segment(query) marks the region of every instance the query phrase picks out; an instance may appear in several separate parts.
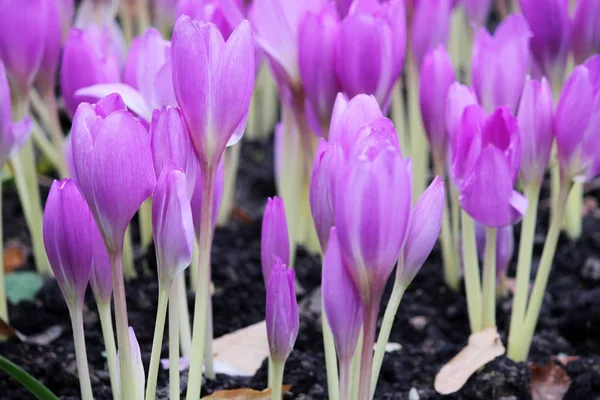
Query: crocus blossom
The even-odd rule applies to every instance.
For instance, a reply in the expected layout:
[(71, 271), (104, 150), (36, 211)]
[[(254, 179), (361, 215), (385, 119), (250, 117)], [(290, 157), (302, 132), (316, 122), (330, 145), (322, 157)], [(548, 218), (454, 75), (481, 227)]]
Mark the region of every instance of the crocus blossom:
[(483, 27), (479, 28), (474, 40), (472, 59), (472, 82), (479, 101), (489, 112), (500, 106), (506, 106), (515, 113), (529, 66), (529, 44), (530, 32), (526, 20), (519, 14), (513, 14), (504, 20), (498, 27), (493, 36)]
[(600, 128), (600, 56), (594, 56), (584, 64), (576, 67), (564, 85), (557, 105), (555, 117), (555, 127), (557, 150), (561, 175), (564, 180), (572, 179), (579, 182), (587, 181), (595, 176), (598, 172), (600, 152), (599, 140)]
[(411, 44), (417, 67), (419, 67), (428, 51), (434, 48), (439, 44), (446, 45), (449, 37), (450, 14), (452, 6), (451, 0), (420, 0), (416, 2), (411, 24)]
[(328, 4), (318, 13), (307, 12), (299, 24), (299, 70), (307, 99), (307, 108), (308, 120), (313, 130), (321, 137), (327, 137), (332, 110), (337, 93), (342, 90), (336, 73), (335, 64), (336, 55), (335, 51), (339, 30), (339, 18), (333, 4)]
[(275, 196), (267, 200), (267, 204), (263, 215), (261, 239), (261, 261), (263, 276), (265, 283), (266, 287), (276, 258), (285, 265), (289, 265), (290, 261), (290, 243), (283, 200)]
[(576, 6), (573, 19), (572, 30), (572, 42), (571, 46), (576, 63), (583, 63), (589, 57), (600, 52), (600, 25), (598, 22), (600, 19), (600, 3), (594, 0), (578, 0)]
[(94, 220), (91, 229), (91, 237), (93, 249), (92, 264), (92, 270), (90, 278), (90, 286), (97, 302), (100, 302), (106, 304), (110, 304), (113, 287), (112, 275), (110, 265), (110, 261), (106, 245), (103, 239), (95, 221)]
[(96, 106), (84, 103), (79, 106), (74, 117), (72, 132), (72, 150), (74, 167), (78, 182), (106, 242), (109, 252), (121, 251), (126, 228), (139, 207), (153, 192), (156, 181), (148, 133), (138, 120), (126, 110), (120, 96), (112, 95), (102, 99)]
[(444, 162), (448, 143), (448, 134), (445, 117), (448, 90), (455, 80), (454, 71), (450, 57), (442, 45), (439, 45), (431, 51), (427, 53), (421, 65), (419, 89), (420, 94), (419, 98), (421, 114), (426, 133), (429, 140), (434, 158), (440, 162)]
[(9, 0), (1, 0), (0, 5), (0, 59), (4, 64), (9, 77), (22, 97), (26, 96), (32, 84), (40, 66), (44, 52), (47, 17), (47, 0), (33, 0), (22, 3)]
[(92, 265), (93, 243), (91, 235), (94, 221), (86, 202), (74, 181), (68, 178), (59, 182), (54, 180), (46, 203), (43, 220), (43, 237), (47, 255), (58, 284), (65, 299), (70, 306), (83, 303), (85, 293), (90, 277)]
[(398, 278), (400, 279), (404, 287), (408, 286), (412, 281), (431, 252), (438, 238), (441, 226), (442, 217), (444, 210), (445, 195), (444, 182), (440, 177), (436, 176), (430, 185), (423, 193), (411, 211), (410, 220), (408, 227), (404, 244), (400, 254)]
[(477, 26), (485, 26), (491, 12), (492, 0), (463, 0), (462, 2), (464, 9), (466, 15), (469, 21)]
[(401, 73), (406, 48), (405, 10), (403, 1), (397, 0), (381, 3), (365, 0), (357, 0), (347, 17), (342, 21), (339, 34), (335, 66), (343, 90), (350, 98), (362, 93), (374, 95), (381, 107), (387, 109), (392, 88)]
[(165, 288), (169, 288), (174, 278), (188, 267), (191, 261), (194, 241), (194, 231), (190, 199), (187, 188), (187, 180), (182, 170), (178, 169), (174, 162), (169, 160), (164, 165), (154, 191), (152, 203), (152, 218), (154, 243), (156, 249), (159, 281)]
[(567, 57), (570, 47), (571, 25), (568, 10), (568, 2), (564, 0), (519, 0), (521, 10), (531, 30), (530, 47), (533, 63), (537, 69), (553, 83), (558, 84), (562, 83)]
[(60, 16), (61, 10), (59, 9), (61, 1), (46, 1), (46, 12), (45, 31), (43, 36), (44, 40), (44, 46), (43, 53), (36, 79), (36, 85), (42, 92), (53, 91), (56, 80), (56, 75), (60, 58), (60, 53), (62, 45), (62, 35), (63, 35)]
[(179, 0), (176, 11), (176, 17), (183, 15), (187, 15), (192, 19), (205, 22), (210, 22), (216, 25), (221, 33), (224, 39), (227, 40), (236, 27), (243, 21), (244, 15), (240, 6), (239, 1), (231, 0)]
[(521, 159), (520, 174), (525, 184), (533, 182), (541, 183), (548, 164), (554, 138), (553, 103), (552, 91), (548, 82), (544, 77), (539, 81), (528, 78), (521, 98), (517, 118), (519, 126), (521, 149)]
[(522, 218), (527, 206), (527, 200), (513, 188), (519, 170), (520, 158), (520, 139), (517, 121), (508, 108), (504, 107), (498, 108), (488, 118), (480, 105), (474, 105), (466, 108), (463, 114), (461, 134), (457, 140), (453, 154), (453, 177), (459, 189), (459, 200), (463, 209), (477, 221), (489, 227), (500, 227), (513, 224)]
[(90, 98), (76, 95), (77, 90), (96, 84), (120, 81), (120, 56), (110, 39), (107, 30), (92, 26), (86, 30), (75, 28), (71, 29), (65, 43), (62, 58), (60, 74), (61, 80), (61, 87), (66, 109), (69, 115), (73, 116), (79, 104), (84, 101), (96, 102), (97, 98)]
[(273, 266), (267, 288), (266, 301), (266, 317), (267, 335), (271, 357), (276, 362), (283, 363), (293, 349), (299, 328), (299, 312), (294, 287), (295, 271), (278, 262)]
[[(467, 106), (478, 104), (476, 95), (470, 87), (463, 85), (458, 82), (454, 82), (448, 89), (446, 100), (445, 118), (446, 122), (446, 127), (449, 138), (448, 140), (450, 144), (448, 150), (452, 150), (454, 147), (454, 143), (461, 131), (462, 114)], [(452, 159), (451, 155), (448, 159)]]
[(339, 244), (336, 228), (332, 227), (329, 237), (329, 244), (323, 260), (322, 277), (322, 292), (324, 309), (332, 332), (339, 359), (347, 361), (353, 356), (363, 322), (363, 315), (362, 302), (343, 259)]
[(175, 96), (187, 123), (194, 147), (202, 165), (208, 165), (216, 167), (226, 146), (236, 143), (243, 135), (254, 85), (255, 72), (254, 63), (254, 49), (250, 24), (246, 21), (242, 22), (225, 42), (217, 27), (211, 23), (200, 26), (186, 16), (181, 16), (176, 22), (172, 43), (172, 73)]
[(10, 90), (5, 69), (3, 64), (0, 60), (0, 167), (4, 165), (12, 155), (16, 154), (29, 137), (32, 127), (32, 122), (27, 116), (21, 122), (11, 122), (12, 112)]

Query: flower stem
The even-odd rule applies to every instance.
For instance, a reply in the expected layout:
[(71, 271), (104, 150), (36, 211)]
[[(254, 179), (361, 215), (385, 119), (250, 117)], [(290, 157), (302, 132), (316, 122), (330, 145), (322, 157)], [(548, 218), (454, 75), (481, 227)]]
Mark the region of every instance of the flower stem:
[(198, 276), (199, 254), (199, 237), (195, 237), (192, 255), (192, 261), (190, 267), (190, 286), (194, 293), (196, 292), (196, 284), (198, 280)]
[(37, 147), (50, 163), (54, 165), (61, 177), (66, 177), (68, 174), (64, 161), (64, 157), (55, 147), (46, 136), (41, 128), (35, 119), (33, 119), (33, 126), (31, 135), (32, 139)]
[[(213, 360), (213, 338), (214, 332), (213, 327), (212, 304), (212, 297), (211, 293), (210, 288), (207, 292), (207, 314), (206, 323), (205, 348), (204, 360), (205, 368), (205, 377), (208, 379), (214, 380), (216, 377)], [(207, 280), (210, 284), (210, 275)]]
[(428, 142), (425, 135), (420, 113), (419, 98), (419, 74), (417, 62), (414, 57), (412, 51), (408, 51), (407, 69), (408, 87), (408, 102), (410, 146), (413, 165), (413, 183), (412, 196), (413, 204), (416, 202), (425, 189), (426, 185), (427, 173), (429, 159), (428, 146)]
[(118, 400), (119, 396), (118, 390), (119, 386), (119, 379), (117, 365), (117, 353), (113, 328), (110, 302), (105, 302), (96, 297), (96, 299), (98, 310), (105, 347), (111, 385), (114, 399)]
[(200, 225), (200, 234), (197, 278), (192, 340), (192, 351), (190, 363), (188, 386), (186, 400), (197, 400), (200, 396), (202, 380), (202, 364), (204, 359), (205, 343), (205, 336), (207, 333), (207, 303), (209, 288), (210, 266), (210, 256), (213, 234), (212, 218), (213, 210), (213, 198), (215, 178), (215, 168), (212, 166), (203, 166), (202, 172), (203, 176), (201, 220)]
[(169, 308), (168, 312), (169, 316), (169, 380), (170, 400), (180, 400), (180, 382), (179, 359), (180, 355), (179, 348), (179, 340), (180, 320), (188, 316), (187, 312), (181, 313), (180, 301), (181, 299), (181, 278), (185, 275), (182, 273), (176, 277), (169, 294)]
[(350, 399), (351, 374), (352, 361), (352, 357), (347, 358), (339, 360), (340, 373), (339, 388), (339, 398), (346, 400)]
[(574, 183), (567, 199), (564, 222), (565, 230), (571, 240), (575, 240), (580, 238), (582, 231), (582, 216), (583, 194), (583, 183)]
[(474, 223), (471, 217), (463, 210), (461, 215), (462, 229), (462, 242), (465, 286), (469, 318), (472, 333), (480, 332), (482, 326), (482, 299), (481, 284), (477, 254), (475, 235)]
[(133, 244), (131, 234), (131, 225), (126, 230), (124, 238), (123, 259), (123, 270), (124, 278), (128, 281), (137, 277), (137, 273), (135, 269), (133, 249)]
[(405, 154), (410, 154), (410, 140), (408, 132), (408, 126), (406, 125), (405, 106), (403, 91), (403, 82), (402, 77), (400, 77), (393, 88), (391, 100), (390, 115), (398, 134), (401, 148)]
[(129, 330), (125, 289), (123, 273), (123, 261), (122, 250), (117, 250), (109, 253), (113, 281), (113, 291), (118, 348), (118, 352), (120, 376), (120, 399), (134, 399), (136, 398), (133, 374), (133, 368), (129, 338)]
[(373, 347), (375, 343), (377, 319), (379, 304), (373, 301), (371, 304), (364, 304), (364, 330), (363, 343), (361, 357), (360, 378), (358, 394), (360, 400), (370, 400), (371, 386), (371, 379), (373, 360)]
[(147, 249), (151, 242), (153, 238), (152, 223), (152, 198), (148, 198), (147, 200), (143, 202), (138, 212), (139, 225), (140, 231), (140, 237), (142, 249)]
[[(323, 296), (321, 296), (322, 301), (321, 304), (321, 317), (323, 334), (324, 350), (326, 366), (327, 379), (329, 399), (332, 400), (340, 400), (340, 392), (338, 374), (338, 368), (336, 358), (336, 351), (332, 331), (327, 319), (323, 303)], [(345, 397), (341, 398), (345, 400)]]
[(285, 361), (281, 362), (273, 360), (272, 366), (273, 368), (273, 383), (271, 387), (271, 400), (282, 400), (282, 388), (284, 372), (285, 365)]
[(483, 280), (482, 284), (483, 288), (483, 310), (482, 319), (484, 328), (496, 326), (496, 245), (497, 229), (495, 228), (485, 227), (486, 242), (483, 271)]
[(155, 400), (158, 370), (162, 346), (165, 322), (169, 297), (169, 288), (159, 284), (158, 306), (157, 311), (151, 355), (146, 390), (146, 400)]
[(82, 304), (80, 303), (69, 307), (74, 337), (76, 358), (78, 374), (80, 385), (82, 400), (93, 400), (92, 390), (88, 365), (85, 341), (82, 311)]
[(226, 149), (224, 155), (224, 183), (223, 194), (217, 222), (219, 226), (225, 225), (229, 221), (232, 210), (235, 203), (236, 186), (242, 142), (242, 140), (236, 144)]
[(187, 293), (185, 281), (185, 274), (181, 273), (174, 279), (174, 285), (177, 286), (176, 290), (176, 294), (178, 298), (177, 308), (179, 315), (178, 322), (179, 320), (179, 337), (182, 357), (190, 357), (191, 353), (191, 330), (189, 309), (188, 306)]
[(522, 327), (525, 316), (531, 270), (531, 264), (539, 199), (540, 183), (534, 182), (525, 186), (524, 191), (529, 204), (521, 226), (521, 231), (518, 257), (516, 273), (516, 287), (513, 300), (513, 307), (511, 315), (507, 354), (509, 358), (514, 359), (517, 344), (520, 338), (520, 331)]
[(371, 398), (374, 398), (375, 391), (383, 360), (385, 353), (386, 344), (388, 343), (393, 323), (406, 287), (406, 286), (400, 281), (398, 271), (397, 274), (389, 301), (385, 311), (384, 316), (375, 348), (374, 360), (371, 375)]
[(351, 386), (350, 392), (351, 400), (358, 400), (359, 384), (360, 379), (361, 359), (363, 342), (364, 332), (364, 326), (361, 330), (357, 343), (357, 345), (352, 358), (352, 366), (350, 388)]
[(533, 287), (523, 322), (522, 328), (511, 357), (514, 361), (523, 361), (527, 358), (542, 303), (548, 280), (560, 233), (567, 196), (569, 192), (571, 184), (562, 184), (558, 195), (557, 208), (553, 214), (541, 257)]

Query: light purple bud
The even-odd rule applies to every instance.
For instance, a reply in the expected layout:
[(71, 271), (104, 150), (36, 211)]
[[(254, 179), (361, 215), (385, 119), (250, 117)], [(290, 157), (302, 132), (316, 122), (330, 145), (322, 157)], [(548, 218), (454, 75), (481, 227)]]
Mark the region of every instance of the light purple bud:
[(329, 244), (323, 260), (322, 277), (322, 292), (324, 308), (328, 322), (332, 332), (339, 360), (347, 361), (352, 357), (355, 351), (358, 339), (363, 323), (363, 309), (361, 299), (346, 265), (343, 260), (335, 227), (332, 227), (329, 237)]
[(398, 268), (401, 268), (400, 277), (402, 283), (404, 287), (408, 286), (412, 281), (424, 263), (431, 252), (435, 244), (440, 232), (442, 217), (444, 210), (445, 195), (444, 182), (439, 176), (436, 176), (430, 185), (423, 193), (411, 211), (410, 220), (405, 240), (399, 261)]
[(10, 79), (21, 96), (27, 96), (39, 68), (43, 56), (46, 31), (47, 11), (47, 0), (30, 0), (23, 3), (11, 0), (2, 0), (0, 4), (0, 59), (4, 64)]
[(10, 90), (6, 74), (3, 63), (0, 60), (0, 169), (10, 157), (18, 152), (23, 144), (28, 140), (32, 127), (32, 121), (27, 116), (21, 122), (11, 122), (12, 116), (12, 112)]
[(129, 222), (140, 206), (153, 193), (156, 182), (148, 133), (141, 123), (129, 112), (120, 108), (123, 104), (119, 95), (113, 95), (101, 100), (96, 106), (84, 103), (79, 106), (73, 120), (72, 137), (73, 160), (78, 182), (107, 245), (109, 252), (118, 252), (122, 250), (124, 234)]
[(463, 0), (462, 3), (466, 14), (469, 21), (477, 26), (485, 26), (490, 14), (491, 10), (492, 0)]
[(91, 287), (97, 302), (101, 302), (105, 304), (109, 304), (111, 299), (113, 285), (110, 261), (106, 245), (103, 239), (95, 221), (94, 221), (91, 228), (91, 239), (93, 243), (92, 270), (90, 278), (90, 285)]
[(262, 224), (261, 243), (261, 262), (264, 282), (267, 287), (271, 271), (275, 262), (275, 258), (279, 258), (282, 263), (286, 265), (290, 264), (290, 244), (284, 204), (283, 200), (275, 196), (275, 197), (269, 198), (264, 212)]
[(301, 21), (299, 29), (299, 62), (300, 74), (307, 99), (307, 113), (312, 117), (308, 119), (318, 136), (327, 137), (333, 107), (337, 94), (341, 89), (335, 69), (335, 46), (337, 42), (339, 27), (339, 18), (333, 4), (328, 4), (319, 14), (307, 13)]
[(65, 103), (65, 107), (69, 115), (73, 116), (79, 104), (85, 101), (95, 102), (98, 98), (90, 98), (76, 95), (77, 90), (100, 83), (120, 82), (120, 56), (110, 41), (110, 36), (106, 29), (102, 30), (94, 26), (85, 31), (75, 28), (71, 29), (65, 43), (62, 58), (60, 75), (61, 79), (61, 88)]
[(504, 20), (498, 27), (492, 37), (485, 28), (479, 28), (474, 40), (472, 59), (472, 82), (480, 103), (490, 112), (499, 106), (506, 106), (515, 113), (522, 92), (529, 65), (529, 44), (530, 32), (526, 20), (519, 14), (513, 14)]
[(129, 349), (130, 351), (133, 370), (133, 376), (134, 382), (130, 383), (134, 385), (134, 391), (136, 394), (136, 399), (140, 399), (144, 398), (145, 379), (145, 375), (144, 366), (142, 360), (140, 348), (135, 334), (133, 328), (130, 326), (128, 330), (129, 336)]
[(46, 252), (58, 284), (69, 307), (82, 305), (85, 293), (90, 277), (92, 265), (93, 242), (91, 236), (93, 220), (92, 215), (84, 199), (75, 182), (68, 178), (59, 182), (54, 180), (46, 204), (43, 219), (43, 236)]
[(351, 160), (336, 185), (335, 208), (335, 221), (342, 251), (345, 260), (365, 307), (378, 302), (399, 254), (400, 248), (404, 241), (409, 220), (411, 199), (411, 179), (406, 163), (401, 157), (399, 149), (386, 143), (365, 148), (362, 153)]
[(533, 80), (528, 78), (521, 98), (517, 117), (519, 126), (521, 149), (521, 167), (520, 174), (525, 184), (542, 181), (548, 164), (554, 138), (553, 101), (552, 91), (548, 82), (544, 77), (541, 81)]
[(177, 9), (176, 16), (186, 15), (195, 20), (206, 22), (210, 22), (216, 25), (221, 33), (224, 39), (227, 40), (236, 27), (243, 21), (244, 15), (240, 7), (240, 1), (232, 0), (213, 0), (209, 1), (203, 0), (180, 0)]
[(444, 162), (449, 140), (446, 125), (445, 114), (447, 99), (449, 88), (455, 80), (454, 71), (450, 57), (442, 45), (438, 45), (434, 49), (427, 53), (421, 65), (419, 91), (419, 98), (421, 114), (426, 133), (428, 137), (434, 157), (440, 161)]
[(450, 0), (421, 0), (416, 4), (412, 20), (411, 30), (412, 50), (418, 67), (419, 67), (428, 51), (435, 48), (439, 44), (446, 45), (448, 41), (449, 33), (450, 15), (452, 4)]
[(128, 52), (123, 70), (123, 82), (134, 89), (139, 90), (139, 87), (137, 86), (138, 78), (137, 80), (138, 61), (140, 49), (142, 46), (142, 37), (138, 37), (140, 36), (134, 38), (130, 46), (129, 52)]
[(242, 22), (225, 42), (218, 29), (214, 24), (209, 23), (200, 27), (187, 16), (182, 16), (176, 22), (172, 44), (172, 75), (176, 99), (186, 120), (196, 152), (202, 165), (216, 166), (219, 161), (226, 146), (234, 144), (243, 136), (254, 86), (255, 73), (254, 62), (254, 48), (250, 24), (246, 21)]
[(62, 44), (62, 30), (59, 6), (59, 2), (54, 0), (46, 1), (46, 15), (45, 30), (43, 38), (44, 42), (43, 56), (40, 63), (39, 70), (36, 77), (36, 86), (44, 93), (48, 92), (53, 93), (55, 88), (56, 78)]
[[(454, 82), (448, 89), (446, 100), (445, 116), (446, 126), (449, 138), (449, 150), (452, 151), (455, 147), (455, 143), (461, 132), (461, 123), (464, 110), (468, 106), (477, 104), (477, 99), (474, 93), (470, 87), (463, 85), (458, 82)], [(452, 159), (451, 154), (449, 159)]]
[(572, 27), (572, 43), (571, 45), (576, 63), (581, 64), (589, 57), (600, 52), (600, 3), (596, 0), (577, 0)]
[(295, 273), (293, 269), (289, 269), (279, 261), (273, 267), (267, 288), (266, 299), (266, 317), (267, 335), (271, 356), (274, 362), (283, 363), (293, 349), (299, 329), (299, 312), (294, 287), (294, 283)]
[(152, 213), (153, 235), (157, 258), (159, 284), (169, 289), (173, 279), (190, 265), (194, 241), (194, 231), (190, 199), (187, 188), (188, 183), (185, 175), (172, 160), (168, 160), (164, 165), (160, 176), (157, 182), (152, 199)]

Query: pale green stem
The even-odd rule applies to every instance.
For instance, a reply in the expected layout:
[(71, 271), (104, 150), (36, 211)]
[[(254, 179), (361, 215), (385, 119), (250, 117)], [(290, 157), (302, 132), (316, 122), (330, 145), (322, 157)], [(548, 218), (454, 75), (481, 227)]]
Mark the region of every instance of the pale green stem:
[(114, 251), (109, 252), (113, 282), (113, 291), (118, 348), (119, 367), (120, 375), (120, 399), (135, 399), (136, 395), (135, 391), (133, 368), (129, 338), (129, 329), (126, 301), (126, 296), (123, 273), (123, 260), (122, 251)]
[(229, 221), (232, 210), (235, 203), (236, 185), (242, 142), (242, 140), (234, 145), (227, 148), (224, 154), (224, 184), (223, 193), (217, 224), (221, 226), (226, 225)]
[(273, 361), (271, 356), (269, 356), (268, 359), (268, 387), (272, 387), (273, 383)]
[(356, 349), (355, 350), (352, 359), (351, 384), (350, 382), (351, 391), (350, 389), (351, 400), (358, 400), (359, 387), (360, 379), (361, 359), (363, 342), (364, 333), (364, 329), (361, 329), (358, 340)]
[[(33, 145), (32, 140), (28, 140), (17, 154), (11, 158), (10, 162), (14, 173), (16, 186), (27, 224), (29, 229), (32, 242), (33, 253), (37, 271), (44, 275), (52, 275), (48, 259), (44, 247), (42, 235), (42, 210), (39, 191)], [(14, 102), (13, 107), (13, 121), (20, 121), (29, 114), (28, 96), (26, 95)]]
[(185, 282), (185, 274), (181, 273), (175, 278), (174, 285), (177, 286), (177, 295), (178, 299), (177, 308), (180, 315), (179, 320), (179, 337), (182, 357), (190, 357), (191, 353), (191, 330), (189, 309), (188, 307), (187, 292)]
[(573, 240), (580, 238), (582, 231), (582, 212), (584, 188), (583, 183), (574, 183), (568, 197), (566, 206), (564, 222), (565, 230), (570, 239)]
[(516, 275), (516, 286), (513, 301), (513, 306), (511, 315), (507, 354), (509, 358), (514, 359), (517, 343), (520, 339), (520, 331), (523, 325), (528, 294), (531, 270), (531, 264), (535, 234), (536, 221), (538, 208), (539, 195), (541, 184), (536, 181), (526, 185), (524, 189), (525, 195), (528, 201), (528, 206), (521, 226), (521, 230)]
[(482, 319), (484, 328), (496, 326), (496, 245), (497, 229), (495, 228), (486, 227), (485, 230), (486, 241), (484, 261), (483, 272), (483, 280), (482, 284), (483, 288), (483, 312)]
[(376, 338), (377, 318), (379, 307), (378, 303), (373, 302), (364, 306), (364, 318), (363, 343), (361, 357), (360, 378), (358, 394), (359, 392), (359, 399), (370, 400), (371, 386), (371, 378), (373, 362), (373, 348)]
[(196, 284), (198, 280), (198, 276), (199, 254), (199, 238), (195, 237), (194, 244), (192, 256), (192, 261), (190, 267), (190, 286), (194, 293), (196, 292)]
[(137, 30), (138, 35), (143, 35), (146, 31), (151, 25), (150, 11), (149, 9), (148, 0), (137, 0), (136, 3)]
[(257, 138), (258, 134), (259, 119), (260, 109), (260, 96), (259, 92), (260, 88), (260, 71), (257, 77), (253, 93), (250, 104), (248, 117), (247, 122), (245, 135), (244, 135), (247, 140), (252, 140)]
[(271, 400), (282, 400), (282, 390), (284, 371), (285, 365), (285, 361), (283, 362), (273, 361), (272, 365), (273, 369), (273, 383), (271, 387)]
[(187, 313), (180, 313), (180, 294), (181, 288), (178, 282), (181, 282), (180, 278), (185, 274), (181, 273), (178, 277), (175, 278), (175, 282), (172, 286), (169, 296), (169, 308), (168, 312), (169, 316), (169, 380), (170, 400), (180, 400), (180, 380), (179, 361), (180, 357), (179, 346), (179, 320), (185, 318)]
[(170, 288), (159, 283), (158, 305), (151, 354), (146, 390), (145, 400), (154, 400), (156, 395), (157, 378), (162, 346), (167, 309)]
[(261, 128), (259, 133), (261, 138), (268, 138), (272, 132), (277, 119), (279, 106), (278, 105), (278, 97), (277, 86), (271, 71), (264, 62), (264, 70), (261, 82), (261, 105), (260, 110), (262, 111), (262, 115), (260, 119)]
[(370, 398), (374, 397), (378, 379), (385, 354), (385, 349), (389, 339), (393, 325), (393, 323), (406, 287), (402, 282), (399, 276), (398, 269), (394, 284), (393, 289), (385, 311), (384, 316), (375, 348), (375, 351), (371, 376), (371, 391)]
[(451, 29), (449, 44), (449, 51), (451, 58), (452, 64), (458, 68), (460, 68), (462, 64), (461, 53), (461, 48), (464, 43), (463, 41), (462, 28), (462, 7), (457, 5), (451, 13), (450, 20), (450, 31)]
[(139, 225), (140, 231), (140, 237), (142, 249), (147, 249), (151, 243), (153, 239), (152, 214), (152, 198), (148, 198), (147, 200), (143, 202), (138, 212)]
[(462, 227), (462, 240), (463, 258), (465, 286), (469, 318), (472, 333), (480, 332), (482, 325), (482, 293), (475, 235), (474, 223), (472, 218), (463, 210), (461, 215)]
[[(5, 289), (4, 272), (4, 262), (3, 258), (4, 254), (3, 239), (3, 229), (2, 224), (3, 220), (2, 215), (2, 185), (0, 182), (0, 250), (2, 250), (0, 254), (0, 318), (3, 319), (6, 323), (10, 323), (9, 322), (6, 293)], [(2, 337), (0, 336), (0, 342)]]
[(459, 278), (459, 282), (461, 278), (460, 247), (460, 236), (461, 232), (460, 225), (460, 205), (458, 197), (458, 191), (455, 185), (451, 181), (448, 186), (450, 187), (450, 200), (451, 214), (452, 234), (453, 240), (454, 238), (453, 246), (455, 257), (455, 261), (458, 271)]
[(127, 45), (130, 45), (133, 40), (134, 35), (133, 30), (133, 20), (129, 4), (126, 2), (120, 2), (119, 9), (119, 18), (122, 29)]
[(345, 400), (349, 400), (350, 398), (352, 365), (352, 357), (347, 358), (339, 360), (340, 371), (339, 388), (339, 398)]
[(340, 400), (340, 395), (338, 373), (338, 367), (336, 359), (336, 352), (334, 340), (330, 325), (329, 324), (326, 315), (323, 303), (323, 296), (321, 296), (321, 317), (323, 334), (324, 350), (325, 358), (329, 400)]
[(124, 237), (123, 260), (123, 268), (124, 278), (128, 281), (137, 277), (137, 273), (135, 269), (134, 259), (132, 238), (131, 233), (131, 227), (129, 226), (126, 231)]
[[(452, 230), (450, 218), (450, 211), (448, 207), (448, 202), (446, 197), (444, 197), (444, 207), (442, 219), (441, 234), (442, 258), (443, 259), (444, 275), (445, 280), (450, 289), (456, 292), (459, 290), (460, 280), (460, 271), (458, 263), (458, 256), (456, 253), (455, 241), (452, 235)], [(434, 168), (437, 174), (442, 180), (446, 181), (445, 161), (442, 157), (434, 157)]]
[[(207, 317), (206, 328), (207, 332), (205, 336), (205, 352), (204, 356), (205, 372), (205, 378), (213, 380), (217, 377), (216, 376), (214, 368), (213, 355), (213, 337), (214, 333), (213, 326), (212, 303), (212, 297), (210, 287), (207, 293)], [(208, 276), (208, 280), (210, 284), (210, 276)]]
[(390, 116), (397, 131), (401, 147), (403, 154), (410, 154), (410, 140), (408, 131), (408, 127), (406, 123), (405, 109), (405, 105), (403, 91), (403, 81), (401, 76), (397, 81), (393, 89), (392, 94), (390, 112)]
[(202, 208), (201, 212), (199, 253), (197, 279), (196, 284), (196, 295), (193, 325), (191, 362), (189, 372), (188, 386), (186, 400), (197, 400), (200, 396), (202, 380), (202, 366), (204, 358), (205, 346), (205, 336), (207, 333), (207, 303), (209, 288), (210, 264), (210, 253), (213, 235), (212, 217), (213, 211), (213, 199), (215, 176), (215, 169), (210, 166), (203, 166)]
[(419, 98), (419, 73), (413, 53), (408, 51), (407, 70), (408, 84), (407, 82), (408, 98), (410, 146), (411, 152), (413, 177), (412, 196), (413, 204), (415, 204), (426, 187), (427, 174), (429, 157), (428, 147), (428, 141), (425, 135), (420, 113)]
[(71, 319), (75, 345), (75, 351), (78, 375), (80, 386), (82, 400), (93, 400), (93, 396), (88, 365), (83, 322), (82, 309), (83, 304), (79, 303), (68, 307), (71, 315)]
[(117, 351), (115, 342), (111, 311), (110, 300), (109, 302), (105, 302), (100, 299), (96, 298), (96, 300), (101, 326), (103, 336), (108, 367), (113, 397), (116, 400), (120, 399), (118, 391), (119, 385), (119, 380), (117, 364)]
[(569, 184), (561, 185), (561, 189), (558, 197), (557, 209), (552, 218), (544, 246), (533, 287), (529, 300), (521, 333), (518, 340), (515, 344), (516, 347), (512, 358), (516, 361), (524, 361), (528, 355), (532, 340), (547, 284), (560, 233), (561, 223), (564, 216), (564, 210), (566, 203), (566, 199), (571, 185), (569, 181)]
[(55, 94), (54, 96), (53, 86), (48, 90), (42, 94), (45, 103), (47, 107), (49, 118), (49, 127), (51, 134), (54, 147), (59, 155), (59, 163), (58, 168), (62, 177), (68, 176), (69, 172), (67, 168), (63, 149), (64, 135), (60, 124), (58, 107)]
[(53, 144), (49, 140), (43, 132), (42, 129), (37, 122), (34, 120), (31, 136), (34, 142), (39, 149), (42, 153), (58, 171), (61, 177), (65, 177), (69, 175), (65, 164), (63, 155), (59, 153)]

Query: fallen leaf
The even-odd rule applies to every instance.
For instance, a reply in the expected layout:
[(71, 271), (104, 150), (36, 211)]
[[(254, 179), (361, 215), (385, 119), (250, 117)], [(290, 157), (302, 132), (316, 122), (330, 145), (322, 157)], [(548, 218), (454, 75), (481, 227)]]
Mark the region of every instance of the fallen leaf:
[[(240, 388), (242, 389), (226, 390), (217, 391), (208, 396), (203, 397), (202, 399), (235, 400), (270, 400), (271, 396), (271, 389), (269, 388), (259, 391), (253, 389), (247, 388)], [(290, 387), (289, 385), (282, 385), (282, 393), (289, 391)]]
[(32, 344), (44, 346), (50, 344), (59, 337), (64, 332), (64, 328), (59, 325), (55, 325), (37, 334), (31, 335), (25, 335), (17, 330), (4, 320), (0, 318), (0, 336), (11, 337), (15, 337), (24, 343)]
[(551, 360), (546, 365), (540, 366), (531, 363), (531, 369), (532, 375), (530, 387), (530, 392), (532, 396), (532, 400), (562, 400), (571, 383), (571, 380), (565, 370)]
[(16, 304), (24, 300), (33, 300), (33, 299), (43, 284), (42, 278), (37, 273), (30, 271), (18, 271), (10, 274), (6, 275), (5, 280), (6, 296), (11, 303)]
[(568, 356), (564, 354), (560, 354), (556, 356), (551, 357), (553, 358), (551, 359), (556, 360), (558, 361), (565, 366), (569, 364), (570, 362), (578, 360), (581, 357), (579, 356)]
[(263, 321), (222, 336), (216, 339), (213, 344), (214, 360), (228, 366), (233, 370), (238, 371), (240, 376), (253, 376), (260, 367), (265, 358), (269, 357), (269, 350), (266, 329), (266, 323)]
[(4, 271), (8, 274), (25, 265), (26, 259), (26, 255), (24, 250), (22, 246), (17, 244), (9, 245), (4, 248), (3, 257), (3, 261)]
[(490, 327), (469, 336), (468, 345), (464, 348), (439, 371), (434, 382), (434, 387), (437, 392), (443, 395), (450, 394), (456, 392), (462, 388), (472, 374), (480, 368), (497, 357), (505, 353), (505, 349), (497, 332), (496, 327)]
[(237, 206), (234, 206), (232, 210), (232, 214), (235, 218), (244, 223), (248, 225), (253, 225), (254, 223), (253, 219), (251, 218), (249, 214), (244, 211), (244, 210)]

